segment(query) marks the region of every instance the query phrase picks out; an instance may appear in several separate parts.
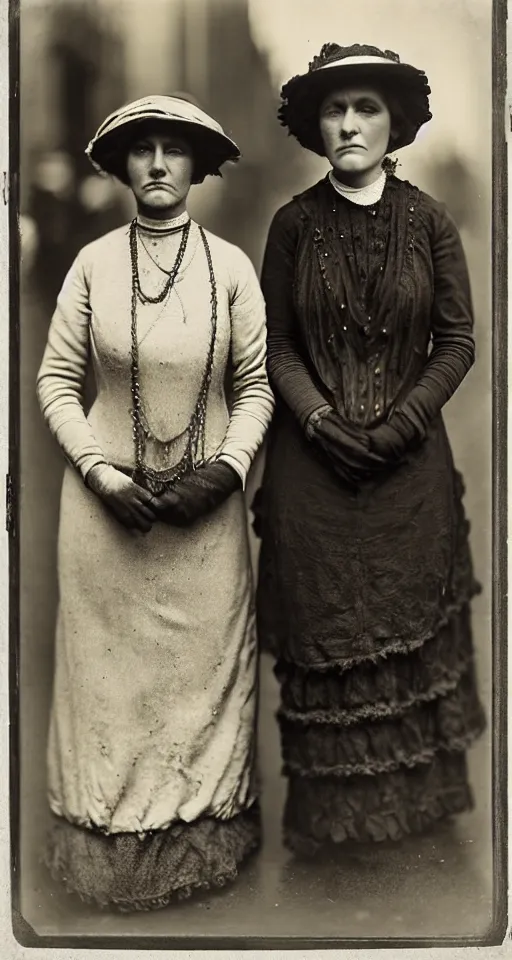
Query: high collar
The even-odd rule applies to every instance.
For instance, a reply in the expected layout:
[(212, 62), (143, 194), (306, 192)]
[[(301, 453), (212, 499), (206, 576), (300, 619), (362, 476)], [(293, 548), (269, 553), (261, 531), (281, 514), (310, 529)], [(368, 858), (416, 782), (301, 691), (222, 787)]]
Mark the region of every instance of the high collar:
[(363, 206), (369, 206), (376, 203), (381, 199), (384, 189), (387, 175), (385, 171), (374, 181), (370, 184), (359, 188), (351, 187), (338, 181), (331, 170), (329, 173), (329, 179), (336, 192), (353, 202)]
[(168, 220), (158, 220), (146, 217), (139, 213), (137, 216), (137, 224), (143, 231), (155, 235), (164, 235), (175, 232), (183, 228), (190, 220), (190, 216), (186, 210), (182, 214)]

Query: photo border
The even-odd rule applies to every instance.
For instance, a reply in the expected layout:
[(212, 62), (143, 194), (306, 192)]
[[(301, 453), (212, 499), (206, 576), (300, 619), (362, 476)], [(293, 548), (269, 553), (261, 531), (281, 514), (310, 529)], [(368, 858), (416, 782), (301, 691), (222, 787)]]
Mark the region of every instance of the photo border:
[(9, 86), (9, 422), (9, 470), (6, 487), (6, 523), (9, 536), (9, 689), (10, 749), (9, 756), (12, 931), (21, 947), (145, 950), (234, 950), (376, 949), (442, 947), (480, 947), (502, 945), (507, 932), (508, 900), (508, 807), (507, 800), (508, 766), (507, 705), (507, 539), (508, 517), (507, 488), (508, 360), (508, 184), (506, 124), (511, 122), (507, 112), (507, 0), (492, 0), (492, 357), (492, 451), (493, 467), (492, 503), (493, 560), (492, 565), (492, 638), (493, 642), (492, 725), (493, 906), (492, 922), (486, 935), (479, 937), (399, 938), (329, 938), (229, 936), (210, 937), (114, 936), (41, 936), (23, 919), (20, 910), (19, 652), (20, 648), (19, 523), (20, 458), (19, 453), (20, 412), (19, 262), (20, 90), (20, 0), (8, 0)]

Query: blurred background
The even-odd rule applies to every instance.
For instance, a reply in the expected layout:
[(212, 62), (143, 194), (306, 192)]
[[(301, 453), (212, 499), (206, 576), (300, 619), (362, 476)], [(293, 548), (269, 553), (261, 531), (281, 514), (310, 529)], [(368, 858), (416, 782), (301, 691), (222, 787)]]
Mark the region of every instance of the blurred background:
[[(280, 86), (291, 76), (304, 71), (324, 41), (369, 43), (393, 50), (429, 74), (433, 117), (414, 144), (400, 153), (397, 172), (447, 204), (461, 231), (471, 274), (476, 318), (477, 364), (445, 412), (458, 467), (465, 476), (476, 573), (485, 589), (474, 605), (474, 626), (482, 694), (491, 718), (491, 97), (491, 0), (358, 0), (353, 4), (326, 0), (21, 0), (21, 209), (22, 263), (20, 325), (21, 349), (21, 849), (22, 914), (37, 932), (49, 934), (109, 934), (374, 937), (481, 936), (490, 925), (492, 908), (491, 763), (488, 735), (472, 752), (471, 766), (477, 806), (451, 830), (404, 844), (394, 851), (372, 850), (343, 863), (304, 867), (289, 860), (280, 843), (280, 819), (283, 794), (276, 723), (277, 692), (269, 659), (262, 660), (261, 747), (266, 835), (264, 851), (231, 891), (196, 905), (188, 904), (158, 914), (134, 917), (99, 916), (52, 885), (39, 863), (39, 849), (46, 828), (45, 749), (51, 681), (56, 602), (56, 540), (63, 459), (42, 423), (33, 388), (58, 290), (75, 255), (84, 244), (127, 221), (134, 214), (127, 189), (94, 173), (83, 152), (104, 117), (124, 102), (152, 93), (190, 92), (225, 127), (242, 149), (243, 161), (192, 190), (190, 212), (203, 225), (244, 249), (259, 271), (268, 226), (276, 208), (326, 173), (326, 163), (301, 149), (278, 124), (276, 116)], [(250, 478), (249, 500), (258, 484), (262, 457)]]

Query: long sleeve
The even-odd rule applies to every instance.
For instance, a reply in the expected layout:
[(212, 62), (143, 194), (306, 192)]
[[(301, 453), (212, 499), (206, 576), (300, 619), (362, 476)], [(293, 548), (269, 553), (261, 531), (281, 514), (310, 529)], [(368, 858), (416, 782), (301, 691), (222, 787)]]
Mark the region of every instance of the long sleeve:
[(263, 440), (273, 413), (274, 399), (268, 380), (266, 365), (266, 322), (264, 301), (254, 268), (246, 255), (238, 250), (239, 258), (232, 267), (233, 278), (230, 306), (231, 328), (232, 399), (230, 420), (225, 438), (216, 458), (228, 463), (239, 473), (244, 489), (247, 475), (255, 455)]
[(299, 349), (297, 323), (293, 302), (294, 264), (297, 239), (297, 224), (291, 208), (284, 208), (275, 215), (270, 228), (264, 258), (262, 273), (262, 287), (267, 309), (268, 343), (268, 366), (271, 383), (304, 428), (312, 412), (326, 405), (326, 399), (315, 386)]
[(89, 332), (90, 312), (88, 286), (83, 264), (79, 254), (67, 275), (57, 301), (56, 309), (51, 322), (47, 344), (37, 379), (37, 394), (42, 413), (49, 428), (69, 461), (82, 475), (84, 479), (92, 467), (106, 462), (105, 455), (96, 441), (83, 409), (83, 391), (89, 357)]
[(434, 295), (431, 326), (432, 349), (421, 377), (402, 403), (397, 406), (397, 411), (405, 415), (413, 424), (420, 436), (424, 434), (429, 423), (438, 415), (445, 404), (452, 396), (474, 363), (475, 355), (475, 346), (473, 334), (473, 313), (469, 278), (464, 252), (457, 228), (443, 208), (442, 213), (437, 216), (432, 245), (434, 273)]

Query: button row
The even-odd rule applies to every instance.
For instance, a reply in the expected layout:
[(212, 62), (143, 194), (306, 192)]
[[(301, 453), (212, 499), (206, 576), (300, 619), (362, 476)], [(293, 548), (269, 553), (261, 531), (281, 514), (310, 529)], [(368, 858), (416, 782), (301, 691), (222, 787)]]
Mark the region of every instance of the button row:
[[(382, 408), (381, 404), (378, 402), (376, 402), (373, 408), (376, 415), (380, 415)], [(365, 413), (367, 408), (365, 403), (361, 403), (359, 408), (360, 412), (364, 414)]]

